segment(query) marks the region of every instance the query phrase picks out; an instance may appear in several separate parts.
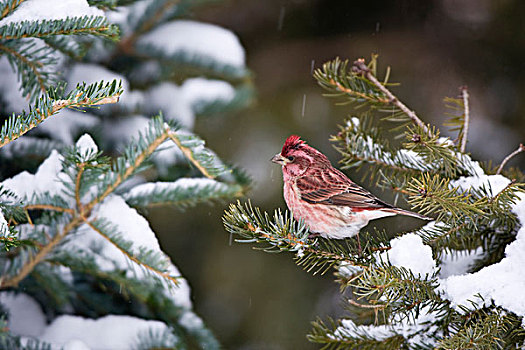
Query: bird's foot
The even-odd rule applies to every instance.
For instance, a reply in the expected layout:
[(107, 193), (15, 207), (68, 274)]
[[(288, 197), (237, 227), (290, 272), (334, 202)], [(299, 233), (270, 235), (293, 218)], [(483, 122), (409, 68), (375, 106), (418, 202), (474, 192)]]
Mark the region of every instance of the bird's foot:
[(313, 239), (321, 236), (320, 235), (319, 233), (310, 233), (308, 237), (309, 239)]

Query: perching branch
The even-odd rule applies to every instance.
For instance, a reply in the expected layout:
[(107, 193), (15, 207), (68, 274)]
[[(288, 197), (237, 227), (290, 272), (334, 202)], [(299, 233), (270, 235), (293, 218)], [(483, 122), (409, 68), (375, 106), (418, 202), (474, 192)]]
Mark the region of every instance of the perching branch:
[(359, 59), (354, 61), (352, 69), (353, 72), (362, 74), (379, 89), (382, 93), (388, 97), (388, 103), (393, 104), (407, 115), (412, 121), (415, 124), (425, 131), (424, 132), (430, 135), (430, 132), (427, 127), (423, 122), (416, 114), (415, 112), (411, 110), (404, 104), (394, 95), (380, 82), (377, 79), (372, 72), (365, 63), (365, 59)]
[(464, 109), (464, 123), (462, 139), (460, 150), (463, 154), (465, 152), (468, 135), (470, 118), (469, 97), (468, 91), (466, 86), (461, 87), (461, 93), (463, 101)]
[(518, 154), (525, 151), (525, 146), (522, 144), (520, 144), (517, 150), (516, 150), (510, 154), (506, 157), (504, 159), (500, 165), (496, 173), (496, 174), (500, 174), (507, 162), (512, 158)]

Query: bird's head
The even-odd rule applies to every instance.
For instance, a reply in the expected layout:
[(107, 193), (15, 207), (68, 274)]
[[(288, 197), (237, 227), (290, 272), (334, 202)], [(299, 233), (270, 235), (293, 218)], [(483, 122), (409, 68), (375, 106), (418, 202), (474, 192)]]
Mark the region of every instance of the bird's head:
[(296, 135), (292, 135), (287, 138), (280, 153), (276, 154), (271, 160), (273, 162), (282, 165), (283, 173), (285, 179), (288, 177), (295, 177), (303, 175), (310, 167), (319, 167), (330, 166), (330, 163), (324, 154), (309, 146)]

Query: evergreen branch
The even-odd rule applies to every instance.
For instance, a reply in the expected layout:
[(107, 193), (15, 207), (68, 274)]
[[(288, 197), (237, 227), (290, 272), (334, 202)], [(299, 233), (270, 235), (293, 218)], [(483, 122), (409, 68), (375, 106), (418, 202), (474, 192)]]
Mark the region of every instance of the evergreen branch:
[[(525, 338), (525, 332), (522, 327), (520, 319), (514, 315), (498, 308), (490, 309), (465, 309), (466, 315), (456, 315), (450, 324), (453, 331), (451, 335), (440, 340), (437, 349), (449, 350), (456, 349), (494, 349), (513, 348), (520, 344), (522, 345)], [(473, 304), (477, 307), (480, 306)]]
[(415, 275), (410, 271), (404, 268), (381, 263), (369, 269), (365, 269), (348, 284), (353, 288), (354, 295), (359, 299), (365, 298), (370, 300), (370, 304), (377, 305), (377, 310), (384, 310), (388, 307), (391, 312), (398, 314), (414, 315), (418, 315), (421, 309), (426, 306), (430, 306), (430, 311), (444, 304), (444, 302), (436, 291), (437, 286), (439, 285), (436, 276), (428, 275), (421, 277)]
[(405, 134), (408, 142), (404, 144), (406, 148), (415, 152), (420, 158), (420, 160), (429, 165), (437, 172), (441, 172), (448, 177), (452, 177), (458, 174), (471, 174), (475, 172), (472, 170), (470, 157), (457, 153), (453, 144), (448, 138), (441, 138), (438, 130), (434, 128), (430, 128), (428, 134), (418, 127), (413, 128), (409, 127)]
[(63, 108), (75, 108), (95, 106), (118, 102), (119, 97), (122, 93), (121, 84), (115, 81), (105, 84), (104, 82), (96, 83), (90, 85), (80, 84), (67, 95), (65, 99), (53, 100), (46, 94), (37, 100), (34, 106), (30, 109), (29, 113), (24, 112), (19, 116), (13, 115), (5, 122), (0, 131), (0, 148), (23, 135)]
[(67, 208), (59, 206), (47, 204), (30, 204), (25, 206), (24, 207), (25, 210), (49, 210), (53, 211), (62, 212), (70, 214), (74, 214), (74, 210), (70, 208)]
[(153, 0), (143, 12), (139, 21), (135, 25), (131, 34), (120, 41), (118, 45), (117, 51), (127, 53), (131, 52), (138, 38), (143, 34), (149, 31), (161, 23), (173, 9), (177, 7), (181, 0)]
[(507, 162), (512, 158), (518, 154), (525, 151), (525, 146), (522, 144), (520, 144), (517, 150), (514, 151), (510, 154), (504, 158), (504, 159), (498, 168), (496, 172), (496, 174), (500, 174)]
[(193, 178), (180, 178), (174, 182), (165, 182), (149, 183), (136, 186), (123, 196), (127, 203), (135, 207), (149, 207), (163, 205), (173, 205), (182, 208), (190, 207), (202, 202), (239, 197), (243, 195), (245, 188), (239, 184), (232, 184), (219, 182), (211, 179)]
[(25, 1), (26, 0), (4, 0), (0, 6), (0, 20), (11, 14), (19, 5)]
[(130, 260), (150, 272), (164, 279), (169, 281), (175, 285), (179, 284), (177, 277), (171, 276), (168, 270), (169, 260), (164, 256), (159, 258), (159, 253), (153, 252), (152, 250), (141, 248), (138, 253), (131, 250), (133, 243), (123, 239), (122, 234), (118, 233), (118, 228), (100, 220), (90, 221), (83, 217), (84, 222), (92, 229), (104, 238), (115, 247)]
[(46, 90), (57, 82), (57, 75), (48, 71), (48, 67), (55, 64), (56, 60), (52, 55), (52, 51), (48, 46), (38, 47), (34, 41), (25, 46), (15, 41), (7, 41), (4, 45), (0, 43), (0, 51), (7, 52), (10, 63), (17, 66), (18, 76), (22, 83), (21, 84), (22, 95), (29, 97), (31, 100), (35, 100), (41, 93), (45, 93)]
[(250, 202), (243, 205), (238, 201), (236, 205), (232, 204), (223, 216), (223, 222), (227, 231), (243, 238), (235, 241), (242, 243), (265, 243), (259, 249), (269, 252), (297, 252), (295, 259), (297, 265), (302, 266), (305, 270), (314, 274), (320, 273), (322, 274), (335, 265), (342, 264), (349, 266), (366, 267), (366, 263), (356, 254), (352, 253), (357, 251), (356, 246), (348, 250), (334, 242), (323, 240), (317, 245), (309, 243), (309, 232), (303, 222), (296, 222), (286, 210), (283, 215), (280, 209), (275, 210), (273, 217), (257, 208), (252, 206)]
[(52, 350), (55, 348), (51, 343), (43, 342), (33, 338), (16, 335), (11, 334), (6, 326), (5, 332), (3, 329), (0, 329), (0, 348), (3, 349), (29, 350)]
[(175, 77), (179, 80), (182, 73), (185, 76), (205, 76), (211, 79), (217, 79), (226, 80), (233, 83), (248, 83), (251, 73), (246, 67), (220, 62), (215, 58), (209, 55), (196, 55), (194, 51), (180, 50), (173, 52), (169, 52), (164, 48), (150, 43), (140, 41), (133, 47), (133, 54), (137, 57), (143, 60), (155, 60), (159, 62), (161, 66), (161, 77)]
[[(77, 249), (60, 250), (51, 256), (48, 261), (70, 269), (80, 276), (94, 282), (88, 292), (84, 292), (83, 285), (76, 285), (77, 299), (83, 300), (80, 307), (84, 312), (93, 315), (94, 310), (99, 310), (99, 317), (108, 313), (122, 313), (125, 309), (132, 315), (136, 315), (148, 319), (154, 319), (159, 320), (173, 327), (177, 335), (185, 338), (192, 337), (191, 342), (203, 349), (216, 349), (221, 348), (212, 333), (203, 325), (189, 324), (184, 324), (179, 320), (190, 312), (185, 306), (177, 304), (178, 299), (165, 292), (165, 283), (161, 280), (154, 278), (140, 278), (132, 274), (123, 274), (120, 269), (109, 271), (101, 270), (95, 256), (90, 252), (76, 248)], [(100, 305), (103, 298), (108, 302)]]
[(36, 265), (46, 258), (46, 257), (62, 240), (67, 234), (78, 226), (83, 220), (77, 216), (71, 219), (62, 229), (59, 233), (55, 234), (50, 241), (39, 249), (37, 253), (28, 260), (15, 275), (6, 279), (0, 279), (0, 290), (12, 287), (16, 287), (24, 278), (32, 272)]
[(80, 61), (84, 57), (87, 52), (89, 44), (77, 41), (73, 37), (66, 35), (61, 36), (57, 35), (53, 36), (43, 38), (43, 39), (47, 45), (56, 50), (59, 51), (75, 60)]
[(307, 335), (307, 339), (311, 342), (323, 345), (322, 350), (329, 350), (360, 349), (364, 350), (385, 349), (403, 349), (407, 347), (406, 339), (400, 334), (396, 334), (394, 331), (386, 330), (380, 333), (381, 337), (378, 339), (371, 328), (366, 326), (358, 327), (350, 320), (338, 321), (337, 323), (329, 319), (330, 324), (326, 324), (319, 319), (313, 323), (313, 328), (310, 334)]
[(0, 184), (0, 207), (1, 213), (8, 221), (15, 220), (23, 220), (25, 217), (25, 212), (22, 206), (22, 202), (14, 192)]
[(91, 35), (104, 37), (113, 40), (117, 40), (119, 31), (117, 26), (109, 23), (105, 17), (101, 16), (84, 16), (82, 17), (74, 17), (63, 20), (43, 20), (14, 22), (0, 27), (0, 39), (8, 40), (26, 38), (32, 37), (41, 38), (58, 35)]
[(94, 6), (98, 8), (106, 11), (108, 10), (112, 10), (116, 9), (117, 5), (118, 6), (122, 4), (119, 4), (119, 0), (88, 0), (88, 4), (91, 6)]
[(260, 243), (264, 242), (269, 245), (262, 250), (269, 251), (298, 251), (309, 246), (308, 241), (308, 231), (303, 222), (295, 222), (291, 217), (288, 211), (283, 214), (278, 208), (274, 213), (273, 221), (268, 213), (261, 213), (260, 208), (253, 208), (250, 202), (245, 203), (244, 207), (238, 200), (237, 205), (230, 204), (229, 210), (224, 213), (223, 220), (224, 226), (228, 232), (239, 235), (247, 240), (236, 240), (239, 242), (255, 242)]
[(387, 104), (394, 104), (398, 108), (411, 119), (413, 123), (423, 130), (426, 134), (431, 135), (430, 131), (428, 128), (417, 115), (404, 104), (394, 95), (380, 82), (377, 79), (373, 73), (370, 69), (365, 63), (365, 59), (357, 59), (353, 64), (352, 71), (357, 74), (361, 74), (365, 77), (384, 94), (387, 98)]
[[(64, 148), (64, 145), (60, 142), (47, 139), (32, 137), (27, 135), (23, 138), (21, 138), (16, 142), (11, 143), (0, 149), (0, 154), (3, 159), (7, 160), (11, 160), (15, 159), (19, 160), (23, 159), (33, 165), (40, 164), (41, 161), (49, 156), (54, 149), (59, 151)], [(0, 164), (2, 164), (1, 160)]]
[(433, 175), (426, 174), (419, 179), (413, 178), (413, 182), (409, 184), (408, 191), (411, 192), (410, 197), (408, 201), (414, 209), (420, 209), (424, 216), (433, 213), (439, 214), (435, 221), (442, 221), (445, 217), (450, 220), (454, 219), (458, 222), (466, 217), (473, 219), (475, 215), (485, 215), (484, 207), (487, 202), (487, 198), (474, 198), (470, 191), (464, 192), (458, 187), (451, 187), (450, 180)]
[[(16, 275), (6, 280), (0, 281), (0, 289), (16, 286), (22, 280), (32, 271), (37, 264), (41, 262), (66, 235), (80, 225), (91, 212), (94, 206), (99, 203), (110, 194), (126, 179), (135, 172), (145, 159), (154, 152), (157, 147), (168, 137), (169, 125), (163, 123), (160, 118), (154, 118), (151, 123), (149, 129), (144, 137), (139, 136), (139, 142), (130, 146), (126, 151), (125, 156), (118, 158), (113, 170), (102, 179), (102, 185), (103, 191), (91, 201), (82, 207), (81, 211), (69, 221), (59, 233), (58, 233), (29, 260), (25, 263)], [(80, 94), (80, 99), (85, 95), (90, 95), (88, 91)]]
[(136, 141), (132, 141), (125, 151), (123, 156), (119, 157), (112, 166), (112, 170), (105, 175), (100, 182), (99, 189), (99, 194), (91, 201), (84, 206), (84, 212), (90, 213), (95, 205), (99, 203), (110, 194), (128, 178), (137, 171), (145, 160), (169, 137), (170, 129), (169, 125), (164, 123), (160, 116), (152, 119), (145, 134), (139, 134)]
[(205, 142), (197, 136), (188, 132), (178, 131), (168, 132), (168, 137), (174, 142), (192, 164), (205, 176), (210, 179), (212, 179), (225, 174), (230, 171), (210, 149), (204, 147)]
[(382, 170), (387, 170), (391, 175), (399, 175), (407, 178), (407, 180), (413, 176), (426, 172), (436, 172), (436, 167), (428, 163), (425, 159), (414, 152), (406, 149), (395, 150), (390, 146), (388, 141), (381, 135), (379, 128), (372, 125), (372, 119), (366, 116), (359, 119), (355, 117), (348, 119), (337, 135), (330, 139), (338, 142), (342, 145), (334, 147), (343, 155), (342, 162), (345, 168), (356, 167), (358, 168), (365, 163), (372, 165), (371, 174), (370, 178), (373, 179), (377, 173)]
[(464, 124), (462, 136), (461, 141), (460, 152), (465, 153), (467, 140), (468, 136), (469, 127), (470, 119), (469, 96), (468, 91), (466, 86), (465, 86), (461, 88), (461, 92), (463, 101), (464, 111)]

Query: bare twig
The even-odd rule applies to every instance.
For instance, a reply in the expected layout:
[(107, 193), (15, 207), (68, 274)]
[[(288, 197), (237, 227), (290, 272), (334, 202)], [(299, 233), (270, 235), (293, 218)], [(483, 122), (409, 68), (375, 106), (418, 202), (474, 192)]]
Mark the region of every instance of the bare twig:
[(381, 310), (386, 308), (386, 305), (384, 304), (375, 304), (377, 305), (369, 304), (361, 304), (357, 302), (352, 299), (348, 299), (348, 302), (352, 305), (360, 308), (373, 309), (379, 309)]
[(415, 112), (411, 110), (404, 104), (394, 95), (379, 81), (377, 79), (372, 72), (365, 63), (365, 59), (359, 59), (354, 62), (353, 68), (353, 72), (362, 74), (384, 94), (388, 99), (388, 103), (394, 104), (397, 107), (411, 119), (413, 123), (420, 127), (424, 132), (430, 135), (430, 132), (428, 128), (421, 119), (417, 116)]
[(518, 148), (519, 149), (517, 149), (506, 157), (504, 158), (497, 171), (496, 174), (500, 174), (507, 162), (512, 158), (518, 154), (525, 151), (525, 146), (522, 144), (520, 144)]
[(461, 94), (463, 99), (464, 111), (464, 123), (463, 132), (460, 149), (461, 153), (464, 153), (466, 149), (467, 138), (468, 136), (470, 117), (469, 100), (469, 95), (468, 90), (466, 86), (461, 87)]

